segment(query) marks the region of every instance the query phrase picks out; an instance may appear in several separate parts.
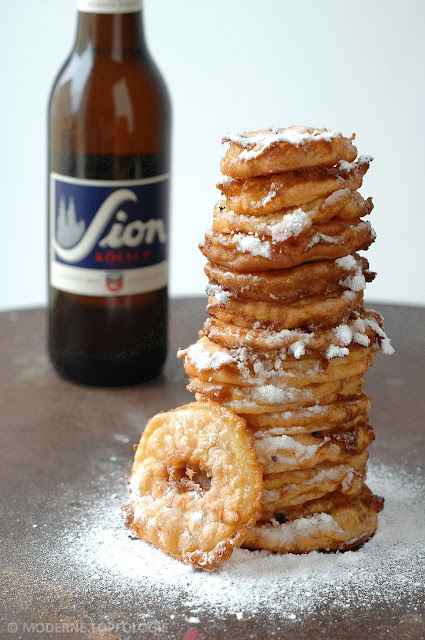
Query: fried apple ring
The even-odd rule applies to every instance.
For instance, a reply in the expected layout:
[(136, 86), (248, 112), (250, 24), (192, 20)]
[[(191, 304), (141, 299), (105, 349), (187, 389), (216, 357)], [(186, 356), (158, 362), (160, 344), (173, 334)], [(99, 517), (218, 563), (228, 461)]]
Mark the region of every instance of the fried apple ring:
[[(329, 360), (321, 358), (302, 358), (298, 360), (287, 360), (276, 355), (272, 360), (268, 354), (257, 354), (242, 350), (228, 350), (209, 341), (207, 337), (202, 337), (183, 353), (185, 370), (188, 376), (214, 383), (256, 387), (260, 390), (263, 386), (274, 387), (283, 387), (282, 392), (286, 394), (287, 386), (300, 388), (310, 384), (330, 382), (363, 374), (371, 367), (374, 361), (376, 348), (371, 346), (352, 345), (351, 349), (335, 347), (335, 357)], [(271, 393), (279, 396), (279, 392)]]
[(293, 470), (312, 468), (325, 462), (341, 463), (346, 461), (350, 455), (357, 455), (363, 452), (374, 440), (373, 430), (367, 422), (360, 422), (355, 426), (349, 428), (341, 425), (334, 429), (302, 435), (289, 435), (281, 434), (279, 429), (271, 429), (255, 432), (255, 445), (258, 458), (266, 474), (282, 473)]
[(215, 297), (208, 297), (207, 313), (219, 321), (250, 329), (271, 329), (275, 331), (292, 330), (302, 326), (308, 329), (315, 329), (331, 327), (346, 322), (351, 315), (362, 307), (363, 299), (363, 292), (342, 291), (324, 296), (312, 296), (304, 298), (290, 304), (234, 298), (229, 299), (225, 305), (217, 302)]
[(319, 498), (311, 500), (301, 504), (285, 508), (275, 513), (263, 511), (258, 522), (270, 522), (275, 519), (281, 524), (301, 518), (310, 516), (319, 513), (328, 512), (332, 509), (338, 506), (344, 506), (354, 499), (360, 496), (367, 487), (363, 484), (356, 493), (344, 494), (337, 491), (334, 491)]
[(128, 483), (131, 496), (129, 504), (123, 508), (126, 516), (126, 526), (137, 536), (157, 546), (163, 551), (186, 563), (209, 570), (229, 558), (234, 548), (240, 545), (259, 516), (262, 494), (262, 475), (257, 459), (252, 437), (246, 427), (246, 422), (227, 409), (212, 401), (192, 403), (169, 412), (156, 415), (147, 424), (136, 451), (131, 476)]
[(357, 151), (352, 142), (354, 136), (350, 139), (343, 137), (341, 133), (328, 130), (309, 127), (294, 126), (282, 129), (274, 127), (269, 129), (238, 134), (229, 134), (223, 137), (222, 143), (231, 143), (220, 165), (222, 173), (239, 178), (244, 178), (315, 166), (331, 166), (341, 160), (352, 162), (357, 157)]
[(278, 242), (283, 242), (292, 237), (296, 237), (316, 223), (326, 222), (335, 217), (342, 219), (348, 219), (352, 220), (369, 214), (373, 208), (373, 204), (371, 198), (364, 200), (358, 192), (351, 192), (348, 188), (335, 192), (325, 199), (319, 199), (295, 209), (284, 209), (261, 217), (235, 213), (227, 207), (224, 200), (219, 201), (214, 209), (213, 222), (212, 228), (220, 233), (242, 233), (251, 234)]
[(190, 382), (187, 388), (196, 394), (197, 399), (208, 398), (215, 400), (239, 414), (262, 414), (266, 415), (280, 413), (318, 404), (328, 404), (342, 398), (360, 394), (364, 380), (363, 376), (357, 375), (350, 378), (341, 379), (325, 383), (307, 385), (303, 388), (289, 387), (276, 387), (272, 385), (264, 385), (257, 387), (242, 386), (227, 384), (221, 384), (202, 380), (198, 378), (190, 378)]
[(361, 187), (363, 178), (373, 158), (362, 156), (352, 163), (342, 162), (335, 167), (329, 168), (324, 167), (299, 170), (245, 179), (236, 179), (226, 176), (218, 182), (217, 186), (226, 198), (226, 203), (229, 208), (237, 213), (261, 216), (286, 208), (297, 207), (317, 199), (328, 196), (335, 191), (348, 188), (352, 191), (356, 191)]
[[(249, 428), (253, 431), (268, 429), (274, 429), (278, 434), (294, 435), (305, 434), (332, 429), (342, 425), (348, 428), (354, 427), (360, 422), (365, 422), (367, 413), (370, 409), (370, 398), (363, 393), (357, 396), (350, 395), (346, 398), (337, 400), (328, 404), (307, 406), (295, 410), (261, 414), (238, 414), (246, 419)], [(357, 379), (359, 387), (353, 390), (357, 392), (363, 383)]]
[(274, 520), (270, 523), (258, 523), (250, 532), (243, 546), (252, 549), (266, 549), (273, 552), (286, 553), (306, 553), (317, 550), (337, 550), (342, 551), (352, 549), (363, 543), (373, 535), (377, 526), (377, 513), (383, 508), (383, 499), (373, 495), (365, 485), (360, 494), (348, 502), (333, 507), (326, 511), (321, 511), (282, 523)]
[(315, 225), (296, 239), (295, 244), (289, 242), (277, 243), (269, 242), (248, 234), (221, 234), (211, 230), (206, 233), (203, 241), (199, 246), (202, 253), (209, 261), (224, 267), (229, 270), (243, 272), (269, 271), (275, 269), (285, 269), (305, 263), (339, 258), (368, 248), (375, 239), (375, 233), (369, 222), (362, 221), (352, 224), (348, 221), (335, 219), (325, 223)]
[(271, 512), (276, 513), (286, 509), (323, 496), (334, 491), (338, 491), (344, 494), (352, 494), (360, 491), (366, 476), (368, 454), (367, 450), (360, 454), (348, 456), (344, 463), (337, 464), (329, 462), (325, 462), (310, 469), (295, 470), (277, 474), (265, 474), (263, 480), (264, 499), (262, 504), (264, 512)]
[(208, 293), (225, 302), (232, 297), (242, 296), (246, 298), (257, 300), (277, 300), (290, 303), (305, 297), (315, 295), (326, 295), (342, 289), (349, 289), (355, 291), (363, 290), (367, 282), (371, 282), (376, 274), (370, 271), (367, 259), (356, 254), (348, 255), (332, 260), (305, 263), (298, 266), (281, 270), (273, 269), (264, 272), (248, 273), (242, 273), (231, 271), (210, 262), (206, 264), (204, 270), (210, 282), (210, 289)]
[(308, 501), (299, 505), (288, 507), (276, 513), (264, 512), (261, 514), (260, 521), (264, 522), (268, 522), (274, 518), (280, 523), (294, 520), (301, 517), (308, 517), (317, 513), (329, 512), (333, 508), (346, 505), (354, 499), (360, 496), (373, 508), (378, 512), (382, 510), (383, 504), (383, 498), (374, 495), (364, 483), (359, 490), (353, 493), (345, 494), (335, 491), (325, 495), (320, 498)]
[(378, 312), (361, 310), (352, 314), (344, 324), (311, 331), (302, 328), (278, 331), (271, 329), (250, 329), (211, 318), (204, 323), (202, 333), (212, 342), (226, 349), (237, 349), (244, 348), (251, 349), (256, 353), (268, 351), (269, 359), (277, 356), (287, 359), (299, 359), (304, 356), (325, 357), (333, 351), (333, 347), (348, 348), (353, 342), (364, 346), (369, 346), (381, 339), (376, 330), (380, 329), (383, 333), (382, 318)]

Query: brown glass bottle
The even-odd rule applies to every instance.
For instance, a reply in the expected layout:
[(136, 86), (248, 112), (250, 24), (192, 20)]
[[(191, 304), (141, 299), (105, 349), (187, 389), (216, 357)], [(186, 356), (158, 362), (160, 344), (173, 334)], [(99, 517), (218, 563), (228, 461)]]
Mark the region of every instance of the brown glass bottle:
[[(167, 256), (170, 125), (170, 104), (166, 87), (148, 52), (144, 41), (140, 0), (78, 0), (78, 27), (75, 47), (54, 83), (49, 106), (49, 320), (48, 348), (51, 361), (59, 374), (74, 382), (96, 386), (119, 386), (137, 384), (157, 377), (164, 363), (167, 349)], [(96, 6), (96, 13), (88, 12)]]

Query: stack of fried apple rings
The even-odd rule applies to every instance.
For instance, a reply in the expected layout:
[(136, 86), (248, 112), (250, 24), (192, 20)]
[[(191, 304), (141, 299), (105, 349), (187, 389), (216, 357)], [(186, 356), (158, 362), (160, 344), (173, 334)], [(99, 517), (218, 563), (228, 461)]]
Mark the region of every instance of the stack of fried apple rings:
[(363, 390), (366, 372), (372, 365), (379, 347), (386, 353), (393, 352), (379, 313), (363, 308), (363, 291), (374, 276), (365, 257), (359, 254), (372, 244), (376, 235), (366, 218), (373, 208), (371, 199), (362, 197), (358, 191), (372, 158), (359, 156), (352, 140), (330, 130), (295, 127), (229, 135), (222, 140), (230, 145), (221, 163), (222, 179), (218, 185), (223, 197), (215, 207), (212, 226), (200, 247), (208, 261), (206, 265), (209, 319), (205, 323), (198, 341), (180, 353), (197, 402), (213, 402), (237, 414), (247, 424), (262, 471), (262, 497), (257, 520), (241, 543), (246, 547), (284, 553), (302, 553), (320, 549), (343, 550), (359, 546), (374, 533), (383, 500), (374, 495), (365, 484), (369, 446), (375, 437), (368, 420), (370, 400)]

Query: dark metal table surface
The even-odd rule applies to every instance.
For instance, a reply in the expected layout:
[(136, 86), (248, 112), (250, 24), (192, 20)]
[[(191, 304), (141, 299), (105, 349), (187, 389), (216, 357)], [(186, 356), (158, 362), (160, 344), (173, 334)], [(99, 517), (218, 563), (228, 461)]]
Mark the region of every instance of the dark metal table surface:
[[(45, 312), (41, 310), (3, 312), (0, 316), (1, 367), (0, 372), (0, 513), (2, 602), (0, 616), (0, 638), (104, 638), (108, 640), (125, 638), (194, 639), (290, 638), (294, 640), (317, 637), (330, 639), (367, 638), (416, 639), (424, 637), (423, 591), (395, 602), (378, 602), (364, 611), (349, 607), (335, 620), (328, 609), (295, 621), (266, 613), (242, 619), (205, 610), (193, 621), (185, 604), (176, 608), (149, 593), (128, 590), (125, 599), (113, 582), (97, 593), (89, 589), (83, 575), (87, 568), (81, 567), (81, 581), (68, 579), (64, 567), (58, 572), (56, 548), (61, 541), (64, 529), (83, 517), (84, 504), (81, 493), (99, 492), (99, 476), (121, 498), (125, 495), (124, 478), (131, 468), (133, 443), (137, 442), (144, 422), (160, 410), (168, 410), (194, 399), (185, 388), (186, 378), (182, 363), (175, 358), (176, 349), (193, 343), (205, 318), (205, 299), (173, 299), (171, 306), (170, 333), (170, 351), (163, 377), (155, 383), (136, 388), (116, 390), (84, 388), (62, 381), (51, 368), (45, 353)], [(424, 460), (423, 431), (425, 408), (425, 308), (372, 305), (384, 314), (386, 331), (392, 338), (397, 353), (390, 358), (380, 356), (368, 376), (368, 392), (373, 398), (371, 419), (376, 435), (372, 456), (384, 465), (401, 460), (406, 469), (416, 473)], [(108, 626), (110, 620), (143, 621), (138, 627)], [(60, 492), (65, 485), (68, 491), (61, 499)]]

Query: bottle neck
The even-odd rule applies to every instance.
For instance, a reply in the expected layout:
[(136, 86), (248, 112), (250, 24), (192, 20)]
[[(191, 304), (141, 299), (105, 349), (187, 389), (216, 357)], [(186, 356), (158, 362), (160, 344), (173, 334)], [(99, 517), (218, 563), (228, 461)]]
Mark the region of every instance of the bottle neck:
[(120, 60), (124, 53), (143, 53), (146, 49), (143, 27), (142, 12), (138, 11), (131, 13), (116, 13), (100, 14), (79, 12), (76, 43), (75, 48), (80, 53), (88, 47), (100, 53), (110, 54), (113, 58)]

